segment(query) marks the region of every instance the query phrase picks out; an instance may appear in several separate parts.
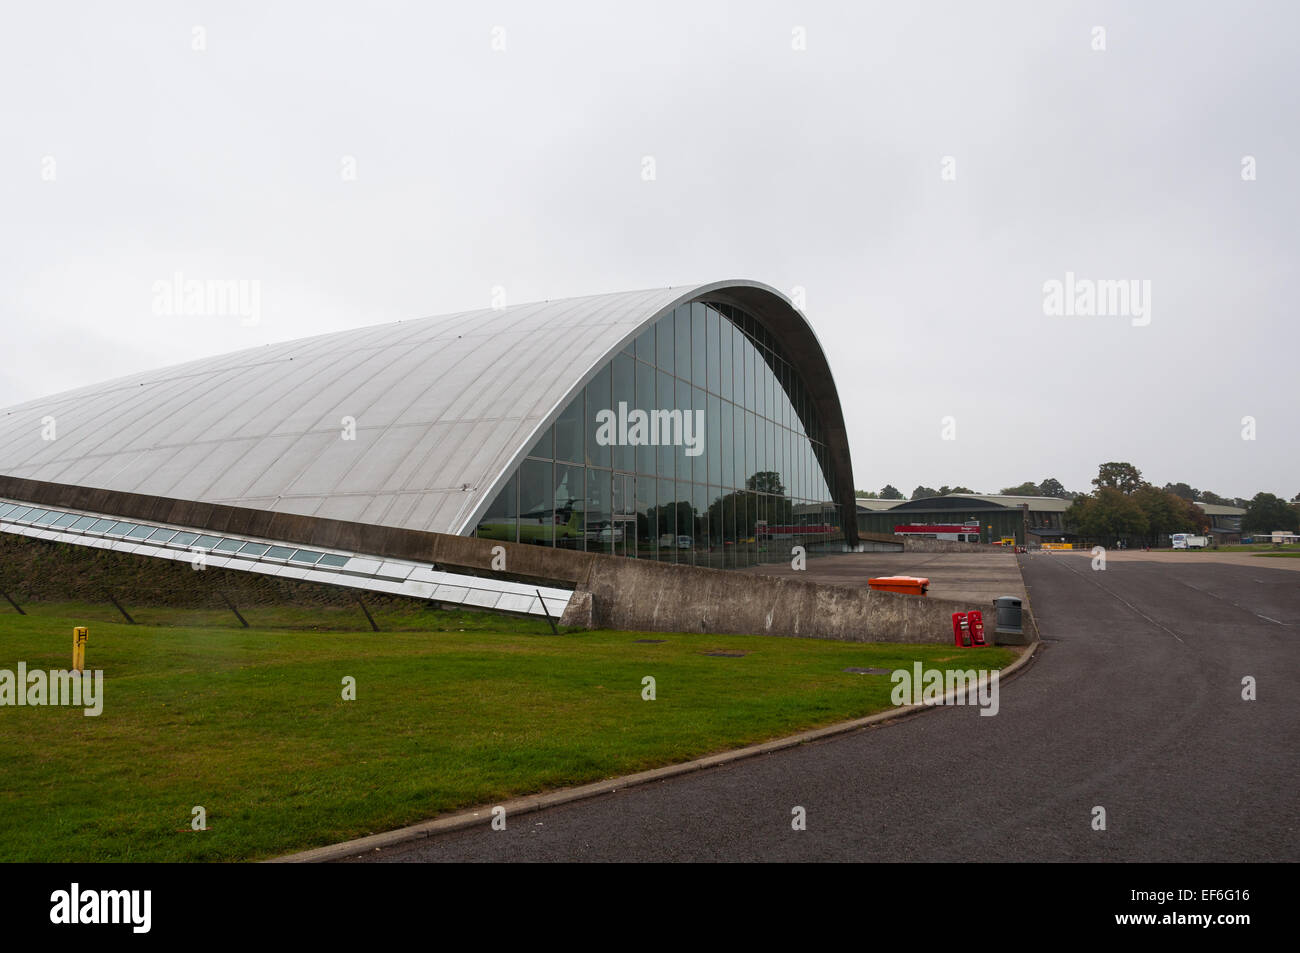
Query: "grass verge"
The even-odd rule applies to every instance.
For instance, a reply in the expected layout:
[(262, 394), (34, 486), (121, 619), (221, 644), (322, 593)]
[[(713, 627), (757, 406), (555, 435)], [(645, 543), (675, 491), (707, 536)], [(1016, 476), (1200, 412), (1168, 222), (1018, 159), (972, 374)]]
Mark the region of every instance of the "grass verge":
[[(890, 708), (890, 677), (847, 673), (844, 668), (1001, 668), (1016, 656), (1007, 649), (848, 643), (770, 637), (588, 631), (551, 635), (545, 623), (466, 613), (430, 613), (421, 631), (310, 631), (299, 610), (262, 610), (262, 627), (242, 629), (219, 623), (173, 625), (175, 609), (139, 613), (141, 625), (98, 621), (91, 625), (86, 667), (104, 670), (104, 711), (97, 717), (61, 707), (0, 707), (0, 859), (11, 861), (176, 861), (256, 859), (390, 829), (458, 809), (674, 763)], [(70, 662), (72, 627), (85, 621), (75, 607), (65, 605), (0, 616), (0, 669), (64, 669)], [(206, 810), (208, 830), (196, 833), (189, 826), (196, 805)], [(356, 701), (341, 698), (344, 676), (356, 679)], [(644, 676), (656, 679), (656, 700), (642, 700)]]

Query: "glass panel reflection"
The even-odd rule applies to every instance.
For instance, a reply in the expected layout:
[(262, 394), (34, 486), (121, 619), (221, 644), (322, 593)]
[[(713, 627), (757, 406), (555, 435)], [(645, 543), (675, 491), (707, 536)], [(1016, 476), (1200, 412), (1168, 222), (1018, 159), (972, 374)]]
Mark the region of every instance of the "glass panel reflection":
[(588, 531), (586, 524), (588, 506), (587, 471), (583, 466), (556, 464), (555, 471), (555, 523), (582, 529), (579, 533), (560, 532), (556, 545), (562, 548), (584, 550)]
[(833, 483), (824, 471), (828, 458), (810, 397), (775, 337), (752, 316), (730, 305), (695, 303), (676, 308), (634, 339), (634, 345), (605, 364), (532, 447), (529, 456), (485, 512), (475, 532), (481, 537), (724, 568), (749, 566), (758, 561), (788, 561), (793, 544), (818, 553), (838, 540), (839, 511), (833, 502)]

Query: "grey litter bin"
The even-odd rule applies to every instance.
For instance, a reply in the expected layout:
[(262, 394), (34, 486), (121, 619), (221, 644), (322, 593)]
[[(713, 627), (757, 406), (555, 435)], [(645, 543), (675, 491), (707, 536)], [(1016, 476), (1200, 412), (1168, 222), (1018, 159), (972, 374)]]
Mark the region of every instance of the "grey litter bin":
[(1004, 636), (1008, 638), (995, 638), (995, 642), (1006, 644), (1021, 644), (1024, 636), (1022, 613), (1022, 601), (1019, 597), (1005, 596), (994, 599), (996, 614), (995, 636)]

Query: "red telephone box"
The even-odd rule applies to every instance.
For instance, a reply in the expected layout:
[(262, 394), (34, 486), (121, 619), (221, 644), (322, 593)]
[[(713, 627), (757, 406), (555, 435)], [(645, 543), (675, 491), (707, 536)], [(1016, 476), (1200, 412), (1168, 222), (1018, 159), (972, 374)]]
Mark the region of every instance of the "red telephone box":
[(958, 612), (952, 614), (952, 619), (954, 638), (954, 644), (958, 647), (970, 647), (972, 643), (968, 614), (963, 612)]
[(982, 619), (982, 612), (978, 610), (974, 610), (969, 613), (968, 618), (972, 643), (976, 647), (986, 647), (987, 645), (984, 636), (984, 627)]

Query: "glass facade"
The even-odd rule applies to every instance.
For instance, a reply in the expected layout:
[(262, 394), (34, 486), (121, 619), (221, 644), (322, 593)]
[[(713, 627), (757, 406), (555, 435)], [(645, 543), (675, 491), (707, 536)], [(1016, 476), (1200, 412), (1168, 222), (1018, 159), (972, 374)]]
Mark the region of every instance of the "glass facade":
[(743, 310), (726, 304), (692, 302), (664, 316), (606, 364), (541, 437), (480, 520), (476, 532), (479, 537), (721, 568), (789, 561), (793, 545), (802, 545), (812, 555), (843, 539), (828, 453), (812, 402), (800, 376), (767, 329)]

